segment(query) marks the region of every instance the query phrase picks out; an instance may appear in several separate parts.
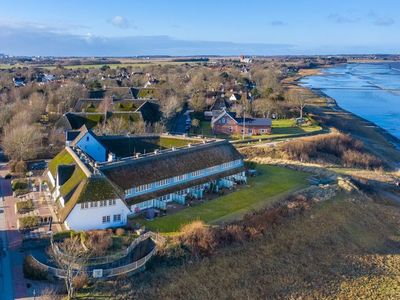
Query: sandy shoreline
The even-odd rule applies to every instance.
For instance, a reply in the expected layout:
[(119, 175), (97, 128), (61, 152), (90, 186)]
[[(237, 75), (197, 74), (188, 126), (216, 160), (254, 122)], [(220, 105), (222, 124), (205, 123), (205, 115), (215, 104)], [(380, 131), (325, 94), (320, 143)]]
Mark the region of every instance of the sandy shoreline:
[(390, 161), (392, 166), (394, 165), (398, 166), (400, 159), (400, 139), (393, 135), (383, 128), (372, 122), (340, 107), (335, 99), (325, 94), (321, 89), (309, 88), (301, 86), (299, 82), (301, 78), (312, 75), (307, 75), (311, 73), (314, 75), (322, 75), (321, 69), (311, 69), (317, 71), (309, 72), (302, 72), (299, 77), (294, 80), (293, 84), (311, 91), (315, 94), (323, 98), (327, 99), (325, 106), (319, 105), (309, 105), (308, 110), (324, 126), (335, 127), (341, 131), (349, 134), (361, 140), (382, 158)]

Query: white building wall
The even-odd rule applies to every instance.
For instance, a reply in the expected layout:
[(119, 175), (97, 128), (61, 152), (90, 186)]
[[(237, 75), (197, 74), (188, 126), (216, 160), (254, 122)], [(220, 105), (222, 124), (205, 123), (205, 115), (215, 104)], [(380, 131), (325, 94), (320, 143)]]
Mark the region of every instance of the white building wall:
[(47, 173), (47, 177), (48, 177), (50, 182), (53, 187), (55, 187), (56, 183), (55, 184), (55, 180), (53, 176), (49, 170)]
[[(104, 229), (112, 227), (117, 227), (126, 225), (127, 221), (127, 216), (131, 213), (129, 209), (122, 200), (116, 198), (116, 204), (104, 206), (90, 207), (82, 209), (80, 204), (75, 205), (75, 206), (65, 221), (67, 227), (73, 230), (83, 230)], [(113, 215), (121, 214), (121, 222), (113, 222)], [(110, 216), (110, 223), (102, 223), (103, 216)]]

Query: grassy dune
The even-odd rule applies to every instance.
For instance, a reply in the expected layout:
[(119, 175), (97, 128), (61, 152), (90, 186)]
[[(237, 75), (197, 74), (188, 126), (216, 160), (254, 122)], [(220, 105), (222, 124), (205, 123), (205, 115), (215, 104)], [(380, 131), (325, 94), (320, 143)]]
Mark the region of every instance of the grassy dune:
[[(148, 267), (148, 271), (140, 274), (131, 281), (122, 280), (117, 284), (104, 283), (91, 289), (91, 297), (101, 295), (98, 299), (106, 299), (106, 295), (118, 295), (117, 299), (131, 299), (132, 297), (140, 299), (398, 299), (400, 295), (400, 286), (398, 282), (400, 274), (400, 208), (378, 204), (359, 198), (354, 202), (355, 195), (340, 195), (335, 199), (315, 205), (303, 215), (288, 221), (272, 230), (271, 234), (254, 241), (222, 249), (214, 256), (189, 263), (165, 265), (155, 261)], [(88, 294), (82, 291), (80, 299), (85, 299)]]
[(141, 221), (145, 226), (153, 230), (164, 232), (173, 232), (178, 230), (181, 226), (194, 220), (201, 220), (207, 223), (214, 223), (233, 219), (257, 207), (266, 205), (274, 202), (281, 196), (286, 193), (305, 186), (308, 174), (279, 167), (264, 165), (259, 165), (257, 168), (261, 174), (259, 176), (249, 179), (249, 187), (245, 187), (240, 190), (199, 205), (187, 208), (174, 214), (159, 218), (152, 221)]

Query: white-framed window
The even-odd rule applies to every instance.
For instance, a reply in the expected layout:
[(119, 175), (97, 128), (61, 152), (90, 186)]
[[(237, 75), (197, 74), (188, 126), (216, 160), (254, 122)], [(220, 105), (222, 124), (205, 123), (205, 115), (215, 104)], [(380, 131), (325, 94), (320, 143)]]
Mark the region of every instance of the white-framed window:
[(191, 177), (196, 177), (201, 175), (202, 171), (203, 170), (196, 170), (198, 171), (191, 172)]
[(99, 206), (98, 205), (97, 201), (92, 201), (94, 202), (90, 202), (90, 206), (91, 208), (95, 207)]
[(233, 130), (232, 126), (229, 126), (229, 132), (233, 132)]
[(116, 200), (114, 199), (110, 200), (109, 199), (108, 204), (109, 206), (116, 205)]
[(89, 202), (83, 202), (85, 203), (81, 203), (81, 209), (85, 209), (89, 208)]
[(158, 187), (159, 186), (163, 186), (167, 185), (170, 181), (170, 178), (166, 178), (168, 179), (164, 179), (157, 182), (154, 184)]
[(100, 203), (100, 207), (107, 206), (107, 200), (101, 200)]
[(183, 175), (176, 176), (174, 177), (174, 181), (177, 182), (182, 181), (187, 179), (187, 174), (183, 174)]
[(106, 215), (108, 216), (103, 216), (102, 219), (102, 223), (109, 223), (110, 221), (110, 215)]
[(121, 214), (117, 214), (113, 215), (113, 222), (120, 222), (121, 220)]
[(138, 192), (145, 191), (151, 189), (151, 184), (144, 184), (146, 185), (142, 185), (135, 188), (135, 191)]

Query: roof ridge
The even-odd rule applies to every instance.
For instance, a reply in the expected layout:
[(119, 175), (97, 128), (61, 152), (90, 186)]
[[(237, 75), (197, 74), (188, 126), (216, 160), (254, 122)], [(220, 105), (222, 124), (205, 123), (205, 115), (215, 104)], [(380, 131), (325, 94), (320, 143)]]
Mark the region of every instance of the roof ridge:
[(99, 168), (101, 170), (108, 169), (121, 166), (130, 164), (139, 161), (144, 161), (152, 159), (155, 157), (162, 157), (164, 158), (173, 154), (177, 155), (177, 153), (181, 154), (184, 152), (191, 152), (196, 151), (200, 148), (207, 148), (221, 144), (231, 144), (226, 140), (219, 140), (213, 141), (207, 143), (201, 143), (190, 146), (181, 147), (162, 150), (157, 151), (157, 153), (151, 153), (143, 154), (138, 157), (132, 156), (119, 160), (112, 162), (106, 162), (100, 165)]

